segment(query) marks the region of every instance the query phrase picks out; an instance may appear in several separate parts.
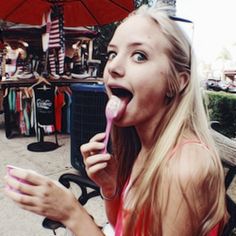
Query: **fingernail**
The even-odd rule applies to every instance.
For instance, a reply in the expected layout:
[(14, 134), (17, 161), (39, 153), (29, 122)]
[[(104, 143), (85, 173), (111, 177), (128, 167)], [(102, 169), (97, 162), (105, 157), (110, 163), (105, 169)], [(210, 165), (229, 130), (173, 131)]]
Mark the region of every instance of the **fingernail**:
[(5, 186), (5, 190), (11, 190), (10, 186), (7, 184)]

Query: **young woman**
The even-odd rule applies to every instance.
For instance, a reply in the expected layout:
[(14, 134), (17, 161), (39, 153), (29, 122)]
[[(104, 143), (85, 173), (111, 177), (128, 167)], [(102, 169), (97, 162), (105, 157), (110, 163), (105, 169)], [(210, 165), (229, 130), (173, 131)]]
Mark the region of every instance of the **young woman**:
[[(224, 176), (220, 159), (208, 130), (208, 126), (200, 94), (191, 56), (191, 46), (183, 33), (174, 21), (161, 10), (148, 8), (144, 6), (132, 13), (117, 29), (108, 47), (108, 60), (104, 73), (104, 79), (109, 96), (114, 95), (120, 98), (124, 107), (123, 111), (114, 122), (112, 138), (112, 153), (103, 153), (105, 133), (95, 135), (88, 143), (81, 146), (81, 150), (88, 175), (100, 188), (105, 201), (107, 217), (114, 229), (116, 236), (146, 235), (159, 236), (207, 236), (220, 235), (226, 219)], [(102, 235), (85, 210), (77, 202), (70, 191), (47, 178), (27, 170), (12, 170), (11, 175), (26, 179), (34, 186), (19, 183), (10, 176), (6, 177), (6, 182), (11, 188), (19, 190), (25, 194), (20, 194), (7, 188), (5, 193), (23, 208), (62, 222), (66, 226), (76, 235)]]

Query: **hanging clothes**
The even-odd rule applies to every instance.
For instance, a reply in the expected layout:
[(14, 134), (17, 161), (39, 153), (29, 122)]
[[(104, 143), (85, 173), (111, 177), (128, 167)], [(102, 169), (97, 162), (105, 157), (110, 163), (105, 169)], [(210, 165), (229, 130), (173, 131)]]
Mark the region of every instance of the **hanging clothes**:
[(70, 114), (71, 114), (71, 110), (72, 98), (71, 94), (66, 93), (68, 101), (67, 99), (67, 106), (66, 110), (67, 118), (67, 133), (70, 134), (71, 124), (70, 126), (71, 121), (70, 123), (71, 119)]
[(3, 98), (4, 94), (4, 92), (1, 88), (0, 91), (0, 115), (3, 111), (3, 102), (4, 96)]
[(27, 135), (30, 135), (30, 119), (29, 119), (31, 111), (30, 105), (31, 99), (28, 97), (23, 97), (22, 101), (23, 115), (24, 124), (25, 128), (25, 133), (23, 134)]
[(55, 117), (56, 121), (55, 119), (56, 129), (59, 132), (63, 131), (62, 130), (62, 109), (65, 104), (65, 96), (64, 92), (61, 92), (58, 90), (55, 95)]
[(54, 91), (55, 91), (54, 87), (45, 87), (40, 84), (36, 86), (35, 86), (33, 90), (33, 94), (34, 100), (33, 98), (34, 104), (33, 103), (34, 111), (34, 115), (33, 120), (35, 121), (36, 133), (38, 135), (40, 131), (39, 132), (39, 127), (43, 128), (44, 132), (47, 133), (51, 133), (55, 131), (55, 127), (54, 106)]
[(15, 111), (16, 97), (16, 93), (15, 89), (11, 88), (10, 90), (9, 88), (8, 100), (9, 108), (10, 112), (14, 112)]
[(65, 104), (62, 109), (62, 132), (65, 133), (69, 134), (70, 132), (70, 110), (72, 101), (71, 94), (67, 92), (65, 92)]
[(64, 21), (63, 6), (57, 5), (53, 5), (52, 8), (51, 12), (49, 13), (51, 16), (51, 21), (49, 33), (49, 45), (48, 43), (49, 57), (50, 71), (52, 75), (56, 75), (57, 73), (61, 76), (64, 72), (64, 68), (65, 50), (65, 46), (64, 25)]
[[(20, 134), (28, 136), (32, 134), (29, 119), (29, 117), (31, 113), (31, 99), (28, 94), (26, 96), (25, 92), (25, 88), (9, 88), (7, 96), (3, 99), (8, 102), (6, 103), (5, 101), (4, 109), (6, 109), (5, 113), (7, 113), (8, 119), (5, 123), (6, 123), (6, 129), (7, 137), (12, 135), (10, 134)], [(7, 105), (7, 110), (6, 108)]]

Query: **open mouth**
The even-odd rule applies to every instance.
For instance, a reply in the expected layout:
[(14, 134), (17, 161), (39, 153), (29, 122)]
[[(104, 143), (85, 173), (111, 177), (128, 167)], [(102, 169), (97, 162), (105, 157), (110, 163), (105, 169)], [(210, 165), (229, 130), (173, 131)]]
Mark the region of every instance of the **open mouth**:
[(132, 99), (133, 95), (129, 90), (122, 88), (111, 88), (111, 90), (112, 94), (120, 98), (121, 99), (127, 99), (125, 100), (130, 101)]
[(118, 97), (116, 98), (120, 99), (120, 103), (119, 116), (118, 116), (114, 119), (117, 121), (125, 114), (126, 110), (127, 107), (129, 103), (133, 97), (133, 94), (127, 89), (123, 87), (119, 87), (115, 86), (114, 87), (110, 86), (109, 88), (112, 95)]

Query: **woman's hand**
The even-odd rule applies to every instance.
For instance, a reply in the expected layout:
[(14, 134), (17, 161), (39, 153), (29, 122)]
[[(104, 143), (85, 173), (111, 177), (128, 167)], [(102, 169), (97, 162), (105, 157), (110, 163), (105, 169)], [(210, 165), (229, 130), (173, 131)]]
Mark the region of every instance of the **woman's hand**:
[(80, 149), (83, 156), (83, 158), (86, 170), (88, 175), (96, 184), (102, 188), (103, 192), (106, 196), (110, 196), (113, 195), (116, 190), (117, 165), (117, 163), (115, 159), (111, 154), (107, 153), (102, 153), (105, 147), (103, 141), (105, 137), (105, 133), (99, 133), (94, 136), (89, 142), (90, 143), (83, 144)]
[[(16, 169), (11, 169), (9, 174), (5, 178), (6, 183), (5, 194), (18, 204), (21, 208), (63, 223), (67, 221), (74, 212), (72, 211), (78, 210), (79, 204), (78, 202), (70, 190), (66, 188), (58, 182), (52, 180), (47, 177), (38, 174), (31, 170), (27, 170), (18, 168)], [(19, 178), (23, 180), (23, 182), (21, 182), (15, 178)]]

